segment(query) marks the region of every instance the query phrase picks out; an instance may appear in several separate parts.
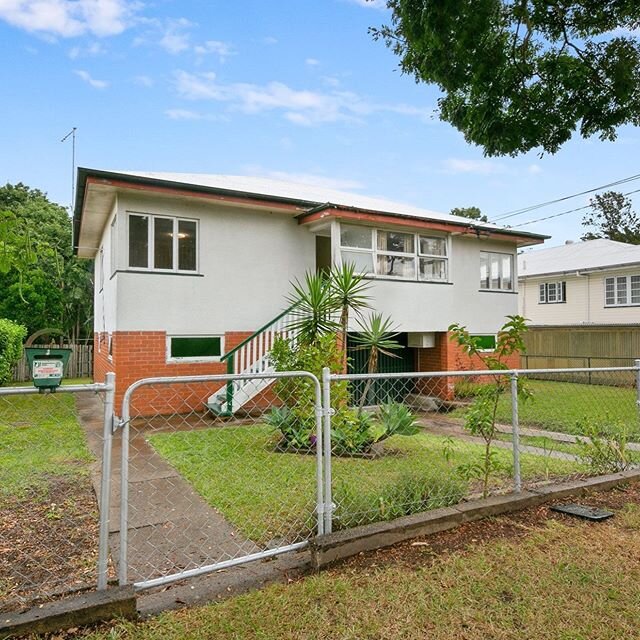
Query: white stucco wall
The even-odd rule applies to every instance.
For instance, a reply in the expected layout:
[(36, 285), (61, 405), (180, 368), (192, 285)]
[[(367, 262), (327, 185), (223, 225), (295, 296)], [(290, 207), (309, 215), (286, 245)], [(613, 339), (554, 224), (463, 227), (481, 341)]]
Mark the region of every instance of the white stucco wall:
[[(629, 324), (640, 323), (640, 306), (605, 307), (605, 292), (604, 279), (610, 277), (640, 274), (640, 268), (635, 268), (593, 272), (580, 275), (543, 276), (538, 278), (528, 278), (520, 282), (519, 310), (533, 325), (544, 325), (557, 326), (579, 324)], [(539, 284), (546, 282), (559, 282), (566, 281), (566, 303), (539, 304)]]
[[(102, 238), (100, 248), (95, 258), (94, 265), (94, 331), (99, 332), (112, 332), (116, 330), (117, 296), (118, 280), (112, 276), (115, 269), (112, 263), (112, 255), (111, 248), (112, 240), (110, 231), (112, 222), (117, 214), (117, 199), (110, 214), (106, 230)], [(103, 255), (102, 262), (100, 258), (101, 250)]]
[[(228, 331), (253, 331), (275, 316), (286, 307), (285, 295), (289, 292), (291, 278), (302, 276), (306, 270), (315, 268), (315, 236), (288, 214), (256, 212), (206, 203), (146, 196), (134, 197), (128, 195), (119, 197), (118, 211), (124, 223), (128, 211), (194, 218), (199, 219), (199, 275), (184, 275), (160, 273), (133, 273), (122, 271), (118, 272), (117, 325), (119, 331), (166, 331), (172, 334), (216, 334)], [(127, 265), (127, 250), (126, 225), (122, 223), (118, 255), (121, 266)]]
[[(227, 331), (253, 331), (270, 320), (285, 308), (291, 280), (302, 277), (305, 271), (315, 269), (315, 237), (308, 227), (300, 226), (290, 214), (258, 212), (207, 202), (147, 195), (120, 194), (117, 200), (117, 267), (115, 276), (111, 277), (110, 219), (102, 239), (106, 270), (104, 291), (96, 294), (96, 331), (164, 331), (176, 335), (221, 334)], [(450, 244), (450, 284), (442, 284), (372, 279), (370, 291), (374, 308), (391, 317), (399, 331), (422, 332), (445, 331), (452, 322), (464, 323), (472, 333), (495, 333), (505, 321), (505, 316), (517, 312), (517, 293), (480, 291), (480, 251), (492, 251), (515, 254), (515, 246), (510, 243), (453, 235)], [(127, 215), (128, 211), (199, 219), (199, 269), (196, 275), (128, 271)]]

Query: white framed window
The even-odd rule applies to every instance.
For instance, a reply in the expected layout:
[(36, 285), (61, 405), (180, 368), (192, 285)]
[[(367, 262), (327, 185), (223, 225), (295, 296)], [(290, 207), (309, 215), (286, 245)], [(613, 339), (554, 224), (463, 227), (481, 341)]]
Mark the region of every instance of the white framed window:
[(539, 304), (566, 303), (566, 281), (562, 281), (556, 282), (539, 283)]
[(514, 262), (514, 258), (513, 254), (480, 251), (480, 290), (514, 291), (514, 271), (513, 266)]
[(202, 361), (218, 361), (224, 352), (224, 337), (221, 335), (196, 336), (192, 335), (178, 335), (174, 336), (167, 336), (167, 362)]
[(198, 268), (198, 220), (134, 212), (128, 212), (128, 268), (170, 272), (196, 272)]
[(491, 352), (495, 351), (497, 343), (497, 336), (494, 334), (478, 334), (469, 336), (474, 339), (478, 345), (479, 351), (484, 352)]
[(605, 307), (618, 306), (640, 306), (640, 275), (630, 275), (626, 276), (607, 277), (604, 281), (605, 289)]
[(425, 234), (352, 225), (340, 224), (340, 250), (342, 262), (353, 262), (358, 271), (373, 277), (389, 278), (429, 282), (447, 282), (449, 270), (448, 264), (449, 258), (448, 240), (446, 236), (434, 236)]

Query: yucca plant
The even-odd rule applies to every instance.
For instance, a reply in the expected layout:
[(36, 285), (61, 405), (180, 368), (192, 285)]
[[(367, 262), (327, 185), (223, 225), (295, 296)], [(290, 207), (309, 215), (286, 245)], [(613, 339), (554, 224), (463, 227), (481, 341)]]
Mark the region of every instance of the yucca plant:
[(370, 308), (368, 291), (371, 284), (361, 274), (357, 273), (355, 263), (349, 262), (333, 268), (329, 276), (329, 284), (334, 301), (340, 313), (340, 321), (342, 346), (346, 354), (349, 319), (349, 313), (352, 309), (360, 316), (363, 309)]
[(329, 333), (338, 333), (340, 326), (337, 320), (337, 305), (326, 276), (320, 273), (307, 272), (302, 283), (296, 279), (292, 284), (293, 291), (287, 298), (288, 304), (295, 305), (291, 312), (294, 317), (287, 328), (297, 332), (299, 341), (304, 344), (314, 344), (318, 338)]
[[(380, 313), (371, 313), (367, 320), (358, 320), (359, 332), (354, 336), (355, 350), (368, 350), (367, 373), (371, 375), (378, 372), (380, 356), (400, 357), (392, 351), (403, 348), (396, 339), (398, 335), (390, 317), (385, 317)], [(372, 384), (372, 379), (368, 378), (360, 400), (360, 411), (363, 408)]]

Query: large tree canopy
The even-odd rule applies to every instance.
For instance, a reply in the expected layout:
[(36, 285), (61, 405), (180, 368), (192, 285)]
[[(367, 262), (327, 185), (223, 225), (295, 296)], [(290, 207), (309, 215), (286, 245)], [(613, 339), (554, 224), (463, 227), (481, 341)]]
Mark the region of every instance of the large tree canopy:
[(591, 211), (583, 218), (583, 225), (593, 229), (582, 236), (581, 240), (589, 240), (603, 238), (631, 244), (640, 244), (640, 217), (633, 211), (631, 200), (623, 194), (615, 191), (609, 191), (596, 195), (590, 201)]
[(467, 141), (481, 146), (487, 155), (515, 155), (537, 148), (553, 154), (578, 130), (584, 138), (597, 135), (602, 139), (615, 140), (617, 127), (627, 123), (640, 125), (640, 40), (631, 32), (640, 26), (640, 2), (633, 0), (386, 0), (393, 16), (391, 25), (370, 29), (375, 39), (382, 39), (401, 58), (400, 67), (418, 81), (437, 85), (444, 94), (439, 101), (439, 116), (462, 132)]
[(60, 329), (73, 339), (90, 335), (92, 306), (92, 265), (90, 261), (81, 261), (73, 256), (71, 220), (65, 209), (49, 200), (43, 192), (20, 184), (0, 186), (0, 317), (8, 318), (26, 326), (29, 333), (48, 327)]
[(456, 207), (450, 210), (450, 215), (455, 215), (484, 222), (487, 222), (488, 220), (487, 216), (482, 214), (481, 210), (475, 206), (469, 207)]

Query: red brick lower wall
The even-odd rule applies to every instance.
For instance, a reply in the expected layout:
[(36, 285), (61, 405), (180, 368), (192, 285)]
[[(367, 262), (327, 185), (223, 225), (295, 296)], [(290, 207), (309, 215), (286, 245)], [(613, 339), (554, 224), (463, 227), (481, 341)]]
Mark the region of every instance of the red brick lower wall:
[[(466, 354), (458, 344), (450, 339), (451, 333), (436, 333), (434, 347), (430, 348), (417, 349), (417, 363), (418, 371), (477, 371), (488, 370), (486, 366), (479, 357)], [(455, 383), (458, 378), (448, 376), (436, 378), (424, 378), (418, 382), (418, 387), (423, 394), (434, 395), (445, 400), (453, 400), (455, 393)], [(520, 364), (520, 354), (514, 354), (505, 361), (509, 368), (518, 368)], [(489, 381), (489, 377), (470, 378), (475, 382)], [(487, 352), (486, 356), (493, 355)]]
[[(228, 371), (226, 362), (167, 362), (167, 340), (165, 332), (115, 332), (111, 335), (112, 345), (112, 359), (108, 358), (108, 333), (94, 334), (94, 380), (103, 382), (107, 372), (112, 371), (116, 373), (116, 387), (115, 410), (121, 415), (124, 394), (131, 384), (143, 378), (224, 374)], [(131, 403), (131, 416), (148, 416), (161, 414), (186, 413), (205, 410), (205, 403), (211, 394), (223, 386), (224, 382), (209, 382), (205, 383), (189, 383), (146, 385), (134, 391)], [(224, 350), (228, 351), (250, 336), (252, 332), (226, 332)], [(253, 406), (272, 404), (274, 395), (268, 388), (252, 401)]]

